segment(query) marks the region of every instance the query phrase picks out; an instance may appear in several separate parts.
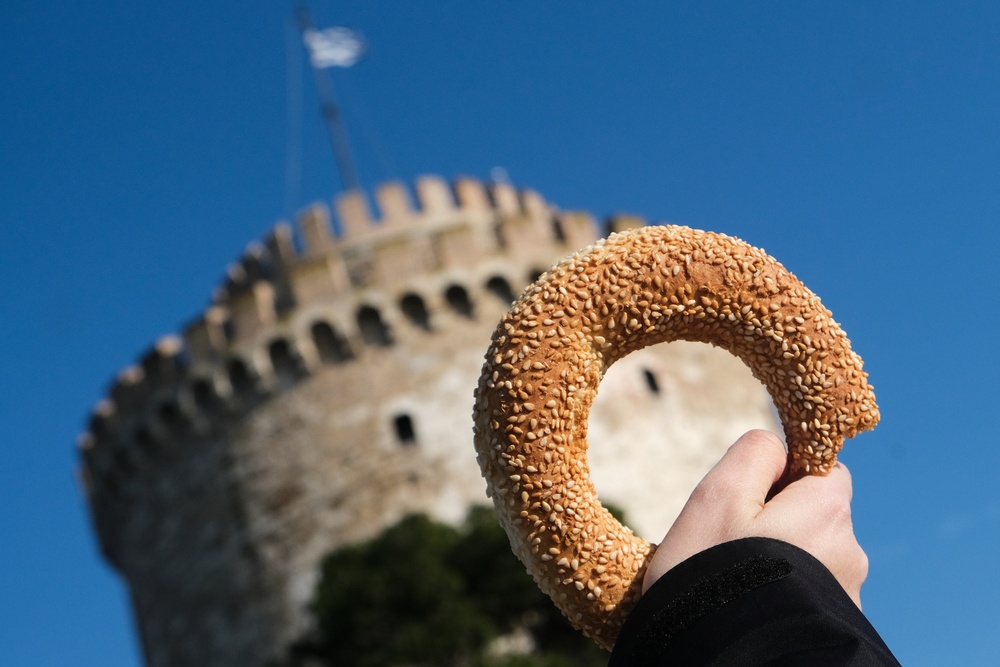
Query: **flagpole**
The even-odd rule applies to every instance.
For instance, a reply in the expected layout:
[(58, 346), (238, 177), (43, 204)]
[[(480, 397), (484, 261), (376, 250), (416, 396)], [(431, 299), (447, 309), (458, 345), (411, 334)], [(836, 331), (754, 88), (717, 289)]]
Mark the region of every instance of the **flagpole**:
[[(339, 109), (335, 101), (332, 84), (328, 75), (324, 69), (317, 66), (310, 57), (310, 65), (320, 101), (321, 114), (327, 128), (343, 189), (346, 191), (359, 189), (359, 184), (354, 167), (344, 126)], [(304, 37), (306, 32), (314, 28), (307, 7), (303, 4), (296, 7), (295, 12), (300, 31)]]

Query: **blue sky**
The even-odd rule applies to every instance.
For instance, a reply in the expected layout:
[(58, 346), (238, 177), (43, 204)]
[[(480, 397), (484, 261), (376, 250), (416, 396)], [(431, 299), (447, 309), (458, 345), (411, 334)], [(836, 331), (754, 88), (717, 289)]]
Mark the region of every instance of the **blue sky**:
[[(734, 234), (768, 250), (822, 296), (863, 356), (879, 399), (884, 423), (847, 446), (843, 458), (855, 476), (855, 528), (872, 561), (864, 608), (904, 665), (995, 665), (1000, 649), (1000, 500), (996, 491), (1000, 452), (992, 417), (998, 397), (996, 258), (1000, 237), (1000, 4), (993, 2), (797, 2), (613, 3), (317, 2), (311, 6), (318, 25), (349, 25), (364, 33), (371, 51), (355, 68), (333, 72), (364, 186), (429, 173), (487, 178), (495, 166), (563, 208), (628, 213)], [(13, 2), (0, 6), (0, 350), (0, 665), (139, 665), (140, 659), (123, 583), (101, 559), (75, 479), (74, 439), (115, 373), (203, 308), (228, 263), (275, 222), (340, 189), (287, 2)]]

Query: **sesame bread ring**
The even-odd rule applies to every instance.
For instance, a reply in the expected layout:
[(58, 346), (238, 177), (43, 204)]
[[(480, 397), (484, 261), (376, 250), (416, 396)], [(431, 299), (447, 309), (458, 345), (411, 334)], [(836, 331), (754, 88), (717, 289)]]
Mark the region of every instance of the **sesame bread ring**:
[(782, 421), (794, 471), (823, 475), (831, 470), (844, 439), (874, 427), (880, 415), (860, 357), (851, 350), (847, 337), (818, 298), (778, 262), (760, 250), (732, 237), (675, 226), (643, 227), (612, 236), (556, 265), (525, 291), (496, 328), (476, 393), (474, 412), (476, 453), (491, 496), (514, 550), (536, 582), (576, 627), (609, 650), (638, 597), (647, 559), (655, 548), (612, 517), (597, 499), (587, 463), (587, 417), (599, 383), (609, 366), (624, 355), (652, 344), (676, 340), (707, 342), (722, 347), (743, 360), (769, 391)]

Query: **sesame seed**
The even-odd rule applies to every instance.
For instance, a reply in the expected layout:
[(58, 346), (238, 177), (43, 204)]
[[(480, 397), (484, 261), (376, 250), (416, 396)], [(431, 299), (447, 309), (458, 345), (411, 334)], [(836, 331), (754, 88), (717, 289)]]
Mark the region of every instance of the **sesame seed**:
[[(575, 624), (608, 648), (636, 599), (630, 584), (640, 573), (652, 548), (603, 512), (590, 484), (586, 458), (586, 425), (583, 421), (605, 368), (629, 352), (659, 342), (689, 338), (711, 340), (741, 358), (767, 383), (782, 421), (799, 427), (785, 430), (794, 467), (809, 474), (829, 472), (846, 438), (876, 425), (879, 411), (861, 361), (831, 314), (805, 286), (765, 253), (731, 237), (674, 226), (645, 227), (611, 236), (559, 263), (521, 296), (500, 325), (488, 352), (474, 407), (476, 449), (489, 494), (496, 498), (501, 521), (514, 544), (535, 545), (523, 552), (538, 581), (563, 582), (553, 598)], [(555, 571), (571, 566), (574, 572), (593, 558), (593, 580), (565, 580)], [(541, 548), (542, 536), (551, 541), (548, 550)], [(688, 281), (694, 275), (705, 281), (696, 285)]]

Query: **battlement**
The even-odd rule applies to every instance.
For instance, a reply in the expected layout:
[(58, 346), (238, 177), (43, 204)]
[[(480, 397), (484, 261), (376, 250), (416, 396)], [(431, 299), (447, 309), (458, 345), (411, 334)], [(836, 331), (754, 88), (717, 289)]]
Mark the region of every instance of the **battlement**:
[[(377, 187), (374, 198), (381, 216), (373, 216), (366, 193), (354, 190), (338, 196), (334, 203), (335, 218), (327, 207), (317, 204), (304, 210), (297, 221), (298, 236), (288, 223), (279, 223), (261, 243), (251, 242), (240, 259), (228, 268), (226, 278), (215, 294), (215, 302), (236, 310), (269, 308), (266, 293), (245, 299), (262, 282), (276, 289), (276, 307), (292, 307), (295, 290), (321, 289), (330, 295), (366, 288), (390, 288), (413, 275), (449, 268), (470, 266), (505, 248), (531, 248), (541, 243), (543, 251), (561, 241), (560, 218), (537, 193), (527, 190), (518, 192), (508, 184), (484, 184), (471, 179), (459, 179), (450, 186), (438, 177), (424, 177), (416, 181), (412, 193), (401, 183), (388, 183)], [(587, 222), (581, 235), (573, 219), (571, 235), (593, 240), (593, 222)], [(259, 312), (254, 316), (265, 321), (275, 313)]]
[[(130, 478), (168, 456), (177, 456), (176, 444), (207, 436), (240, 419), (248, 410), (322, 368), (345, 366), (410, 344), (416, 337), (442, 335), (475, 315), (487, 301), (498, 316), (525, 286), (557, 259), (598, 239), (602, 230), (589, 214), (556, 211), (535, 192), (463, 178), (450, 184), (437, 177), (423, 177), (410, 188), (399, 183), (382, 184), (374, 192), (375, 216), (365, 193), (354, 191), (339, 196), (331, 209), (319, 203), (302, 210), (294, 225), (281, 221), (260, 241), (249, 244), (239, 259), (229, 266), (208, 307), (178, 333), (161, 338), (134, 364), (119, 373), (104, 399), (94, 407), (85, 433), (79, 438), (83, 484), (95, 507), (122, 494)], [(632, 218), (612, 218), (604, 227), (613, 231), (642, 222)], [(94, 511), (100, 532), (103, 513)]]
[[(173, 334), (162, 336), (114, 378), (79, 439), (80, 475), (104, 557), (127, 579), (149, 665), (268, 664), (305, 632), (319, 564), (331, 550), (369, 538), (410, 512), (424, 512), (443, 521), (457, 520), (470, 505), (486, 500), (482, 477), (471, 448), (471, 401), (491, 333), (516, 296), (556, 261), (595, 242), (602, 234), (646, 224), (640, 217), (619, 215), (599, 226), (588, 213), (558, 211), (534, 192), (505, 185), (426, 177), (410, 185), (389, 182), (370, 194), (348, 191), (329, 205), (315, 204), (275, 226), (231, 263), (205, 308)], [(593, 469), (605, 474), (597, 486), (647, 526), (666, 526), (687, 496), (684, 486), (700, 478), (730, 434), (771, 425), (770, 400), (737, 358), (702, 345), (652, 347), (621, 361), (601, 386), (605, 403), (595, 402), (589, 425), (595, 441), (628, 443), (591, 452)], [(706, 396), (715, 389), (729, 409), (720, 413)]]

